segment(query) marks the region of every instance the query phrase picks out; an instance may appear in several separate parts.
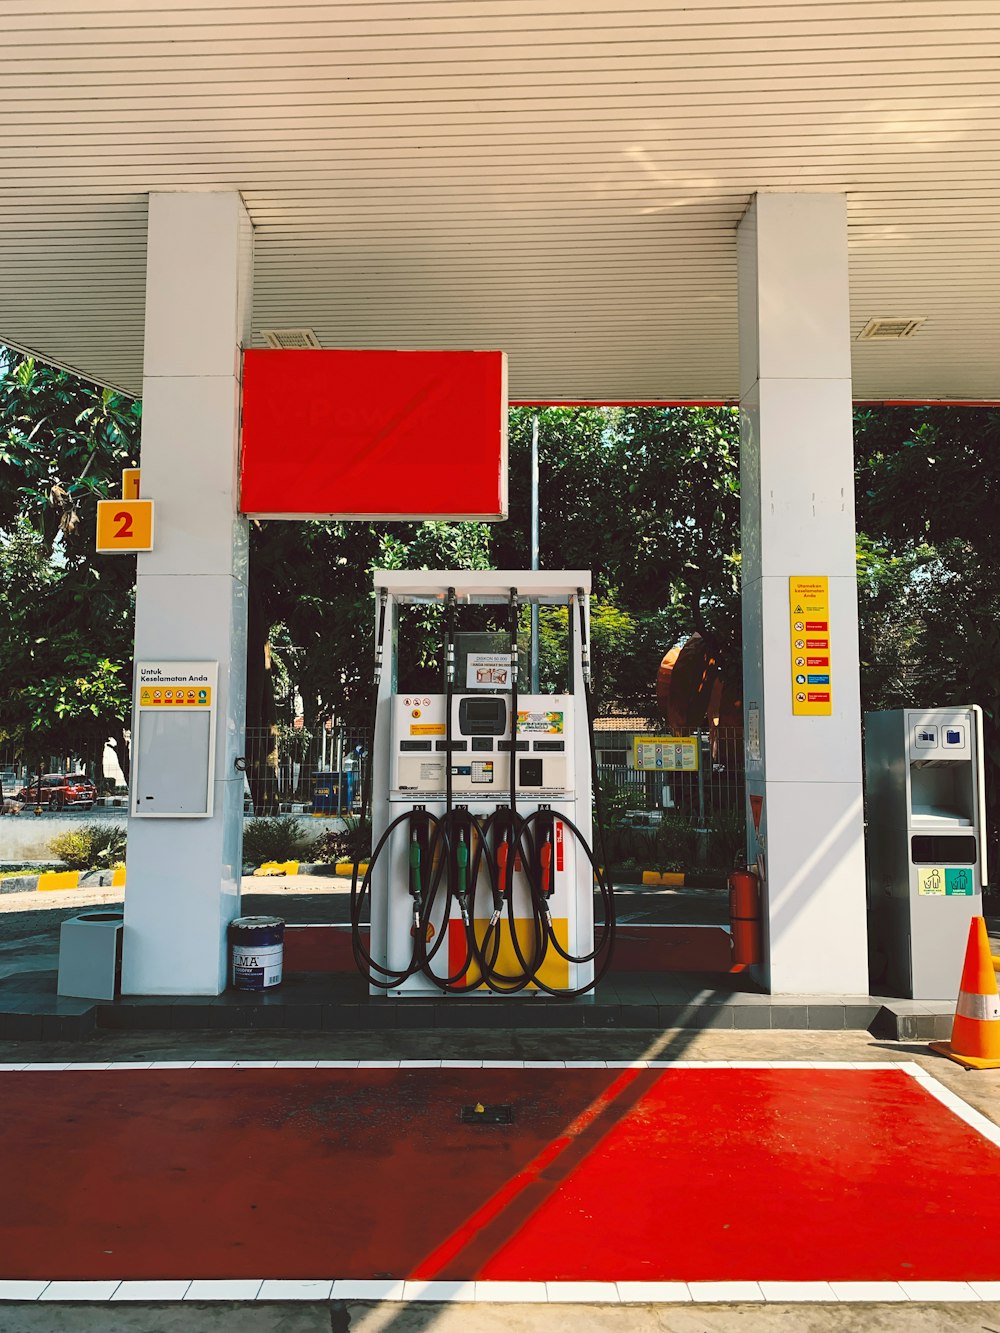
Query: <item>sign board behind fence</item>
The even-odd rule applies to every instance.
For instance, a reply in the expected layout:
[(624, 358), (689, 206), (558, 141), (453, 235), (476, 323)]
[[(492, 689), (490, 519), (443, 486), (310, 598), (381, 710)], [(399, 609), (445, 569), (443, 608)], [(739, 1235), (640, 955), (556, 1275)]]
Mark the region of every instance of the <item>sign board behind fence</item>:
[(694, 772), (699, 769), (698, 737), (683, 737), (666, 736), (633, 738), (633, 767), (642, 771), (685, 771)]

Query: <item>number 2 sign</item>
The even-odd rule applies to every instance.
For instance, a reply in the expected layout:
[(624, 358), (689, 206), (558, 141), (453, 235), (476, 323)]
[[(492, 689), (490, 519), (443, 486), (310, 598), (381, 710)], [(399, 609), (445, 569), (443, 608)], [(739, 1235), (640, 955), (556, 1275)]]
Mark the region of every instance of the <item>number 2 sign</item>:
[(97, 501), (97, 539), (96, 548), (99, 553), (132, 553), (153, 550), (153, 501), (148, 499), (138, 500), (107, 500)]

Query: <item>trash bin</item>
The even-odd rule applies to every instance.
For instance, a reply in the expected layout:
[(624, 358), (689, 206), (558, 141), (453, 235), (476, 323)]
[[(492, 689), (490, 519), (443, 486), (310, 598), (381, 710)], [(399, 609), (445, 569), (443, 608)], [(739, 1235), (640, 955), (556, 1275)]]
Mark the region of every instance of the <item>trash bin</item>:
[(121, 956), (124, 914), (120, 911), (92, 911), (63, 922), (60, 929), (57, 993), (62, 996), (106, 1000), (113, 1000), (120, 990)]
[(313, 796), (313, 813), (337, 814), (339, 809), (341, 813), (348, 813), (353, 807), (355, 774), (348, 770), (340, 772), (336, 771), (318, 772), (314, 775)]
[(229, 926), (232, 959), (231, 979), (233, 988), (246, 991), (261, 991), (279, 986), (282, 982), (284, 921), (275, 916), (248, 916), (235, 919)]

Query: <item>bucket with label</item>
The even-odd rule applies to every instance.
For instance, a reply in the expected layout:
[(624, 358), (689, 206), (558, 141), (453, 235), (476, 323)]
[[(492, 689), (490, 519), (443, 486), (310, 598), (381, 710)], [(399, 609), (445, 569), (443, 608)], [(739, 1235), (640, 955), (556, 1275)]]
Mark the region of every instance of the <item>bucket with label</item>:
[(270, 916), (248, 916), (235, 919), (229, 928), (232, 957), (231, 981), (234, 988), (246, 991), (261, 991), (277, 987), (282, 982), (284, 922), (281, 918)]

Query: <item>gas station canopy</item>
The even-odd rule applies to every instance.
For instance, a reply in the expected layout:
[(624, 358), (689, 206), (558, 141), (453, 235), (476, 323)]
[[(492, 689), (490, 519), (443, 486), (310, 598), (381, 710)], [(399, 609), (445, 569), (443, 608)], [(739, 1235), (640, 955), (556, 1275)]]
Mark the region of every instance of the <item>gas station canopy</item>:
[(10, 0), (4, 7), (0, 79), (0, 339), (133, 394), (141, 391), (147, 198), (150, 191), (239, 189), (255, 227), (254, 346), (266, 346), (266, 329), (310, 329), (323, 347), (504, 349), (513, 401), (735, 400), (737, 396), (736, 227), (755, 191), (845, 192), (848, 199), (854, 392), (858, 400), (1000, 399), (1000, 7), (992, 0), (706, 5), (644, 0), (363, 0), (335, 4)]

